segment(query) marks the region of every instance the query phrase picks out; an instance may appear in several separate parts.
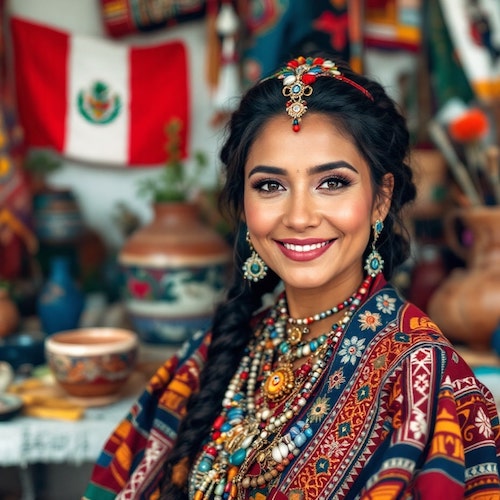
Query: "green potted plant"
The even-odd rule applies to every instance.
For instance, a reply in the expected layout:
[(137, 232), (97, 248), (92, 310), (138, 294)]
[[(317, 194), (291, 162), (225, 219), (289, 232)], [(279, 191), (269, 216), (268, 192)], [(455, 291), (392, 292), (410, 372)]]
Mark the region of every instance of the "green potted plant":
[(195, 194), (195, 189), (192, 187), (197, 185), (199, 176), (208, 164), (206, 155), (199, 151), (194, 153), (194, 170), (190, 172), (181, 157), (181, 138), (180, 134), (182, 123), (177, 119), (173, 119), (166, 125), (165, 130), (167, 139), (166, 148), (168, 159), (165, 165), (161, 170), (160, 174), (154, 178), (142, 179), (139, 183), (138, 195), (147, 199), (153, 203), (163, 203), (186, 202), (191, 201)]

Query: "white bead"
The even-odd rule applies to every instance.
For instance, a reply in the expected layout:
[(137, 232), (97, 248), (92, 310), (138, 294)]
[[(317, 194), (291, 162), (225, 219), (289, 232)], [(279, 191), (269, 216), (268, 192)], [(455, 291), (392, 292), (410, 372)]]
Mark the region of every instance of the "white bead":
[(278, 446), (279, 446), (279, 449), (281, 456), (284, 458), (282, 459), (286, 458), (289, 452), (288, 447), (285, 443), (281, 442), (280, 442)]
[(245, 449), (249, 447), (252, 443), (254, 439), (254, 436), (252, 435), (244, 439), (244, 440), (241, 444), (241, 448)]
[(280, 454), (280, 449), (278, 446), (274, 446), (271, 452), (271, 453), (273, 460), (278, 463), (281, 463), (282, 459), (281, 452)]
[(296, 76), (294, 75), (289, 75), (284, 78), (283, 83), (284, 86), (293, 84), (296, 80)]

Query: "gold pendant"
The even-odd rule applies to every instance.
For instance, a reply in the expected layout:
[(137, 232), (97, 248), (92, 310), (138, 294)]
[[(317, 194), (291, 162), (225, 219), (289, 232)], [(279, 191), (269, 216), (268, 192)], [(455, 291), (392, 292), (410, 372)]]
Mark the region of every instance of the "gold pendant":
[(297, 344), (301, 341), (304, 330), (303, 330), (297, 326), (292, 326), (287, 330), (287, 334), (288, 338), (287, 339), (291, 345), (295, 345)]
[(265, 397), (272, 402), (279, 402), (289, 395), (295, 387), (295, 378), (291, 364), (287, 363), (275, 369), (267, 378), (263, 386), (263, 392)]

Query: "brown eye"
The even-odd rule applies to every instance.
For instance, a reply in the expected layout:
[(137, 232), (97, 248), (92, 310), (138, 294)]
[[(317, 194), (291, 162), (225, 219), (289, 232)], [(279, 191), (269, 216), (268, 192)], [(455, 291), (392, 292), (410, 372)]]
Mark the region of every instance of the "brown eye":
[(337, 177), (331, 177), (327, 179), (326, 179), (320, 184), (319, 189), (322, 189), (330, 191), (334, 191), (346, 186), (350, 184), (350, 182), (346, 179), (345, 178), (336, 176)]
[(283, 189), (281, 185), (277, 182), (273, 181), (262, 181), (264, 182), (259, 183), (257, 187), (259, 190), (267, 192), (274, 192), (279, 191)]

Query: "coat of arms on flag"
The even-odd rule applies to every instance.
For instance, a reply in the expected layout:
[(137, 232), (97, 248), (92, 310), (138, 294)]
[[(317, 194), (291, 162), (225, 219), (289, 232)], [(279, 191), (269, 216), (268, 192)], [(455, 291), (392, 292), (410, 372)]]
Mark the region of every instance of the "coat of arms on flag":
[(183, 157), (187, 155), (189, 126), (189, 96), (187, 55), (184, 43), (177, 40), (151, 45), (134, 46), (101, 38), (73, 34), (18, 18), (11, 19), (14, 60), (14, 69), (19, 120), (24, 132), (27, 147), (51, 147), (62, 155), (80, 161), (116, 166), (146, 166), (163, 165), (167, 159), (164, 130), (167, 123), (175, 118), (183, 122)]

